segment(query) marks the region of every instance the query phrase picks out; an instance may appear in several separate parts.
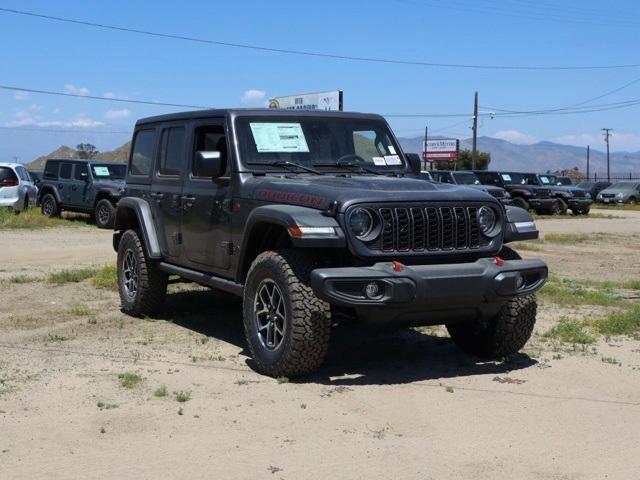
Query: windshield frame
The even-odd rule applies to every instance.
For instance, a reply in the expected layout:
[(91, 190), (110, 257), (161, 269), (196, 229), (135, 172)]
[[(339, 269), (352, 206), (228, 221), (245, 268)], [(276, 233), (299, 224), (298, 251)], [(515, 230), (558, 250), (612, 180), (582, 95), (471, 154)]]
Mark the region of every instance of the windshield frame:
[[(470, 186), (474, 186), (481, 185), (481, 182), (478, 176), (474, 172), (464, 171), (454, 171), (450, 173), (454, 179), (456, 184), (461, 185)], [(459, 178), (464, 176), (476, 179), (472, 183), (459, 182)]]
[[(348, 122), (362, 125), (362, 130), (366, 130), (368, 125), (383, 130), (387, 137), (389, 144), (395, 151), (401, 162), (397, 165), (376, 165), (372, 162), (361, 163), (364, 167), (372, 169), (381, 174), (403, 174), (408, 172), (409, 166), (402, 149), (390, 126), (383, 118), (376, 115), (354, 114), (339, 114), (335, 112), (316, 112), (296, 111), (292, 113), (286, 110), (263, 111), (232, 116), (231, 121), (238, 167), (240, 173), (271, 173), (310, 174), (299, 168), (299, 171), (279, 165), (271, 165), (269, 160), (262, 162), (251, 162), (246, 159), (242, 149), (247, 147), (242, 145), (241, 136), (249, 135), (249, 142), (252, 138), (250, 122), (281, 123), (300, 123), (323, 120)], [(375, 175), (363, 169), (346, 168), (336, 165), (337, 159), (331, 159), (325, 162), (321, 161), (305, 162), (298, 159), (290, 159), (290, 161), (318, 170), (322, 173), (336, 173), (354, 175)], [(359, 128), (351, 128), (357, 131)], [(349, 159), (342, 163), (348, 163)]]

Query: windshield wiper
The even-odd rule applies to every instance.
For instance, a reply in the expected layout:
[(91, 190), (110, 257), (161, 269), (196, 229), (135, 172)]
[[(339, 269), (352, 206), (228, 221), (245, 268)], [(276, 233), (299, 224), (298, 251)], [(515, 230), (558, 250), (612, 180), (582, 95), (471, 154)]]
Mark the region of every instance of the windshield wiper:
[(340, 168), (351, 168), (352, 170), (355, 168), (360, 169), (358, 170), (378, 175), (383, 175), (385, 174), (376, 170), (357, 163), (349, 162), (341, 162), (339, 161), (334, 163), (317, 163), (313, 166), (334, 166)]
[(251, 162), (250, 165), (263, 165), (281, 167), (293, 167), (298, 168), (313, 174), (320, 175), (324, 175), (320, 171), (295, 162), (287, 161), (283, 161), (277, 160), (279, 161), (267, 162)]

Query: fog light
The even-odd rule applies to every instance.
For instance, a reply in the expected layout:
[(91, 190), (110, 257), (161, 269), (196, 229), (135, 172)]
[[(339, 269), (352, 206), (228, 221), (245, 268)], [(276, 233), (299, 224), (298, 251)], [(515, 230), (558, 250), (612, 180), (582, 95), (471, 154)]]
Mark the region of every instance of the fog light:
[(525, 279), (523, 275), (519, 274), (518, 274), (516, 278), (516, 285), (518, 290), (525, 286)]
[(365, 288), (365, 293), (368, 299), (375, 299), (379, 297), (380, 295), (380, 290), (379, 286), (376, 282), (372, 282), (368, 284), (367, 284)]

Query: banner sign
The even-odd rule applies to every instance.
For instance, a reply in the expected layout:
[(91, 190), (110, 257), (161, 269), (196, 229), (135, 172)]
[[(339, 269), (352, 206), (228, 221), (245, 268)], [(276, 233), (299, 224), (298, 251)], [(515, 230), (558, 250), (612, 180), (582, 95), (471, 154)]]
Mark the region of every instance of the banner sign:
[(286, 96), (270, 98), (269, 103), (269, 108), (277, 109), (298, 110), (312, 110), (339, 111), (343, 111), (343, 92), (339, 90), (335, 91), (330, 91)]
[(440, 139), (438, 140), (427, 140), (423, 146), (423, 160), (428, 161), (454, 161), (458, 159), (459, 143), (459, 139)]

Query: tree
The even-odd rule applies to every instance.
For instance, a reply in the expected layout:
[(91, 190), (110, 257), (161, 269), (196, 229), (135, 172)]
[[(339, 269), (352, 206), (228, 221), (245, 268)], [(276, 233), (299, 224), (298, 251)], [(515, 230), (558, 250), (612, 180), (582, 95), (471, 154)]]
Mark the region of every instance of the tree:
[(82, 143), (75, 146), (78, 153), (79, 158), (84, 159), (91, 159), (95, 157), (99, 152), (95, 146), (89, 143)]
[[(472, 170), (472, 159), (471, 152), (468, 148), (463, 150), (459, 151), (457, 162), (438, 162), (435, 164), (435, 168), (441, 170)], [(478, 151), (478, 154), (475, 169), (478, 170), (487, 170), (491, 160), (491, 154), (488, 152), (484, 152)]]

